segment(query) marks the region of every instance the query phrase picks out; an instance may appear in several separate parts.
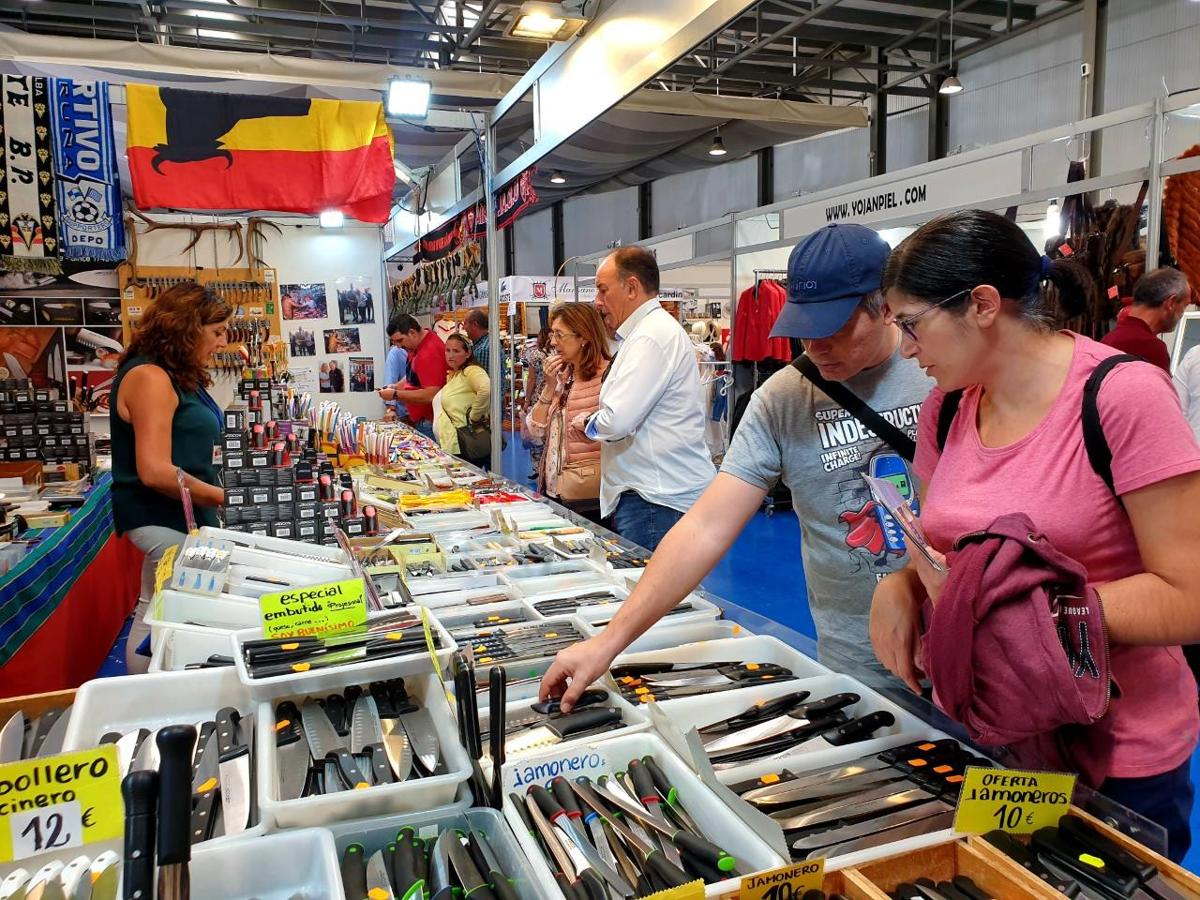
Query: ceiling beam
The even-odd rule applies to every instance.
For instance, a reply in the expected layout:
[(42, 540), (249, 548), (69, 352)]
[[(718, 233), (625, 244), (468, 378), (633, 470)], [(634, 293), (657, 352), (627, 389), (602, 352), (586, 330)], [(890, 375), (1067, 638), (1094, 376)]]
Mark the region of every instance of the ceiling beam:
[[(791, 82), (790, 73), (742, 64), (722, 74), (722, 91), (726, 90), (726, 82), (739, 82), (763, 85), (769, 88), (776, 86), (784, 87), (786, 82)], [(868, 82), (831, 79), (826, 77), (803, 82), (815, 89), (828, 90), (860, 91)], [(672, 68), (671, 73), (698, 80), (708, 71), (703, 67), (680, 65)], [(927, 91), (920, 88), (899, 88), (897, 96), (927, 97)], [(825, 74), (820, 71), (823, 67), (817, 63), (812, 66), (817, 74)]]
[(500, 4), (500, 0), (487, 0), (478, 15), (478, 19), (472, 28), (451, 53), (452, 62), (468, 50), (479, 37), (487, 26), (489, 17)]

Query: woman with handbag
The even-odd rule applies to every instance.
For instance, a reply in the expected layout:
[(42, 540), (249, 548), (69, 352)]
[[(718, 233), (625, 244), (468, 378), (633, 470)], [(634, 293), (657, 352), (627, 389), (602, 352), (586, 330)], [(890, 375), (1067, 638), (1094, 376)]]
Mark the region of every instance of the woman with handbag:
[(611, 359), (606, 329), (600, 316), (590, 303), (570, 302), (554, 308), (550, 317), (550, 339), (552, 352), (544, 362), (545, 382), (527, 419), (530, 431), (545, 441), (539, 471), (539, 490), (589, 519), (599, 522), (600, 445), (569, 424), (580, 415), (589, 416), (598, 409), (601, 384)]
[(449, 371), (446, 383), (440, 393), (441, 406), (434, 423), (436, 439), (443, 449), (481, 468), (488, 467), (490, 452), (490, 425), (488, 421), (490, 382), (487, 372), (473, 355), (470, 342), (464, 335), (456, 333), (445, 339), (446, 362)]

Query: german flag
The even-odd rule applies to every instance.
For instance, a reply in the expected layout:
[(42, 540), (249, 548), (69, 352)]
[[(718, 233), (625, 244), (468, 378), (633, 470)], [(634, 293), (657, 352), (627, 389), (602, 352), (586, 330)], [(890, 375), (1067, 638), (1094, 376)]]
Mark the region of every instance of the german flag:
[(131, 84), (127, 85), (128, 153), (135, 202), (140, 209), (171, 208), (206, 210), (263, 210), (314, 214), (335, 209), (363, 222), (385, 223), (389, 216), (394, 185), (393, 142), (380, 102), (348, 101), (226, 94)]

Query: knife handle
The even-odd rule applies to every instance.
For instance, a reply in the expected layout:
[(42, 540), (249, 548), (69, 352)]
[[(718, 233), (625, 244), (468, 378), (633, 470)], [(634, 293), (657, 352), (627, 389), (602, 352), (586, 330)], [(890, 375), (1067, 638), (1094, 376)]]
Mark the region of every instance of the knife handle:
[(1046, 854), (1073, 877), (1085, 885), (1093, 885), (1104, 891), (1117, 891), (1123, 896), (1131, 896), (1139, 884), (1134, 875), (1116, 872), (1106, 861), (1086, 852), (1082, 855), (1094, 856), (1092, 860), (1085, 862), (1080, 859), (1081, 854), (1060, 835), (1056, 827), (1041, 828), (1032, 835), (1032, 846), (1038, 855)]
[(341, 876), (346, 900), (365, 900), (368, 896), (366, 880), (366, 866), (365, 849), (361, 844), (353, 843), (347, 846), (343, 854), (341, 862)]
[(830, 713), (841, 710), (857, 703), (861, 700), (860, 695), (853, 693), (839, 693), (811, 702), (803, 704), (789, 713), (792, 717), (800, 719), (812, 719), (824, 717)]
[(349, 731), (347, 726), (348, 714), (348, 708), (344, 696), (340, 694), (331, 694), (325, 699), (324, 708), (325, 712), (337, 734), (342, 737), (348, 736)]
[(372, 776), (376, 785), (395, 783), (396, 778), (391, 768), (384, 745), (380, 742), (366, 746), (365, 750), (370, 760)]
[(276, 746), (281, 747), (289, 745), (302, 738), (301, 716), (298, 709), (293, 701), (288, 700), (278, 704), (275, 711), (275, 726)]
[(865, 740), (880, 728), (889, 727), (895, 724), (895, 718), (892, 713), (885, 711), (877, 711), (838, 726), (829, 731), (822, 733), (822, 737), (831, 744), (839, 746)]
[(397, 833), (395, 844), (395, 852), (392, 860), (391, 875), (397, 897), (404, 897), (411, 890), (418, 880), (417, 876), (416, 857), (418, 850), (414, 842), (415, 832), (412, 827), (404, 827)]
[(207, 721), (202, 724), (198, 732), (197, 739), (192, 760), (192, 780), (193, 784), (211, 737), (215, 731), (216, 727), (215, 721)]
[(658, 793), (671, 807), (678, 806), (678, 792), (666, 775), (661, 769), (654, 757), (650, 755), (642, 757), (641, 762), (651, 777)]
[(622, 714), (616, 708), (608, 707), (588, 709), (568, 714), (548, 721), (545, 725), (561, 738), (566, 739), (572, 735), (620, 722)]
[(546, 819), (553, 823), (558, 817), (566, 814), (564, 809), (557, 801), (542, 785), (536, 784), (530, 786), (529, 793), (534, 799)]
[(693, 880), (688, 874), (668, 860), (662, 852), (655, 847), (645, 859), (646, 868), (650, 870), (670, 888), (681, 886)]
[(950, 884), (962, 894), (972, 900), (989, 900), (989, 895), (979, 888), (971, 878), (963, 875), (955, 875), (951, 881)]
[(582, 887), (581, 895), (588, 900), (608, 900), (608, 895), (603, 881), (593, 868), (585, 868), (580, 872), (577, 884)]
[(933, 755), (941, 755), (954, 751), (961, 751), (961, 746), (956, 740), (948, 738), (937, 740), (921, 740), (884, 751), (878, 754), (877, 758), (884, 762), (891, 764), (914, 757), (927, 757)]
[(214, 823), (214, 814), (217, 804), (218, 795), (216, 779), (210, 779), (213, 783), (212, 787), (198, 792), (198, 796), (194, 799), (191, 817), (191, 833), (190, 840), (193, 845), (209, 840), (211, 836)]
[(369, 691), (376, 703), (380, 718), (395, 718), (397, 714), (392, 692), (386, 682), (379, 681), (369, 684)]
[(499, 810), (502, 806), (503, 797), (502, 788), (502, 770), (505, 760), (505, 749), (507, 734), (507, 673), (503, 667), (495, 666), (489, 672), (490, 751), (492, 762), (491, 805)]
[(797, 691), (773, 700), (762, 702), (739, 714), (726, 720), (722, 723), (714, 723), (714, 726), (719, 724), (738, 725), (750, 724), (786, 713), (798, 704), (803, 703), (810, 695), (810, 691)]
[(226, 761), (240, 754), (246, 746), (239, 743), (237, 725), (239, 717), (238, 711), (232, 707), (225, 707), (217, 712), (216, 719), (218, 746), (221, 761)]
[(369, 784), (358, 767), (352, 754), (345, 747), (335, 750), (329, 751), (326, 756), (326, 762), (335, 764), (340, 779), (346, 789), (358, 790), (368, 788)]
[(121, 787), (125, 810), (123, 882), (123, 900), (151, 900), (154, 894), (156, 815), (158, 784), (158, 773), (150, 770), (139, 770), (125, 775)]
[(190, 762), (191, 751), (196, 739), (196, 729), (191, 725), (170, 725), (159, 730), (155, 737), (160, 756), (159, 775), (157, 858), (159, 866), (189, 862), (190, 858), (190, 831), (191, 793)]
[(767, 663), (746, 663), (722, 668), (717, 671), (734, 681), (754, 681), (762, 679), (787, 678), (792, 676), (792, 671), (779, 665)]
[(675, 846), (682, 851), (686, 851), (721, 872), (730, 873), (736, 866), (736, 859), (714, 844), (702, 837), (680, 830), (673, 835), (671, 839)]
[(1116, 867), (1130, 872), (1141, 882), (1145, 882), (1159, 874), (1157, 867), (1151, 863), (1140, 860), (1095, 830), (1082, 820), (1077, 817), (1068, 814), (1061, 817), (1059, 823), (1059, 831), (1078, 844), (1091, 849), (1097, 854), (1103, 856)]
[(633, 759), (628, 762), (627, 770), (632, 782), (637, 798), (645, 805), (651, 803), (657, 804), (660, 800), (654, 785), (652, 776), (639, 759)]

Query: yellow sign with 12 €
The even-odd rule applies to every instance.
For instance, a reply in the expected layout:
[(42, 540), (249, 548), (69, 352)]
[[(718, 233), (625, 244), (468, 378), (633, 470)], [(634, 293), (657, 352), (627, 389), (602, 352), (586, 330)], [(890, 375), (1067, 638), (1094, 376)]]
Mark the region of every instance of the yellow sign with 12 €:
[(305, 586), (278, 593), (264, 595), (259, 599), (264, 637), (269, 638), (320, 636), (355, 630), (365, 625), (367, 621), (364, 583), (361, 577), (338, 582)]
[(988, 768), (968, 767), (965, 771), (955, 815), (954, 830), (961, 833), (982, 834), (998, 829), (1014, 834), (1030, 834), (1043, 827), (1057, 826), (1061, 816), (1069, 812), (1077, 775), (1072, 774)]
[(812, 860), (744, 876), (741, 880), (739, 894), (741, 900), (798, 900), (811, 890), (822, 891), (824, 883), (824, 858)]
[(0, 765), (0, 863), (121, 838), (124, 827), (124, 814), (116, 745), (110, 744), (88, 750)]

